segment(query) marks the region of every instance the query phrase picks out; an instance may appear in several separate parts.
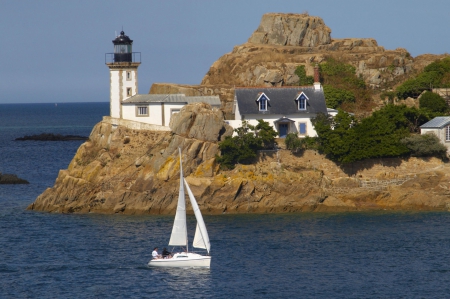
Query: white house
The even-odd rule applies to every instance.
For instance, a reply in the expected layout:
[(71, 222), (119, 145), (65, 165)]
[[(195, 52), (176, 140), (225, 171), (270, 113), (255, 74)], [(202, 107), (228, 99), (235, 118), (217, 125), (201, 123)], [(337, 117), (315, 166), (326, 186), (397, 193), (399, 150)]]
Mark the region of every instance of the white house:
[(323, 89), (319, 81), (318, 67), (316, 67), (314, 76), (315, 82), (313, 86), (281, 87), (244, 87), (235, 89), (235, 99), (234, 108), (235, 120), (228, 122), (235, 128), (240, 126), (243, 120), (247, 120), (249, 124), (256, 125), (259, 119), (266, 121), (278, 131), (280, 137), (285, 137), (289, 133), (296, 133), (301, 136), (318, 136), (310, 120), (316, 117), (318, 113), (328, 114)]
[(110, 115), (112, 118), (128, 120), (167, 127), (170, 121), (171, 115), (179, 111), (184, 106), (189, 103), (200, 102), (208, 103), (213, 107), (220, 108), (221, 102), (219, 96), (186, 96), (183, 94), (138, 94), (138, 74), (137, 70), (140, 64), (140, 52), (132, 52), (132, 47), (133, 41), (122, 31), (113, 41), (114, 47), (114, 53), (106, 53), (105, 58), (105, 62), (110, 70)]
[(421, 132), (421, 134), (434, 133), (440, 140), (447, 148), (447, 152), (450, 153), (450, 116), (443, 116), (439, 117), (436, 117), (428, 122), (420, 126)]
[(221, 103), (218, 96), (186, 96), (183, 94), (139, 94), (123, 100), (121, 105), (122, 111), (122, 118), (135, 121), (164, 126), (168, 126), (171, 118), (172, 114), (179, 112), (182, 107), (190, 103), (201, 102), (209, 104), (214, 108), (220, 109)]

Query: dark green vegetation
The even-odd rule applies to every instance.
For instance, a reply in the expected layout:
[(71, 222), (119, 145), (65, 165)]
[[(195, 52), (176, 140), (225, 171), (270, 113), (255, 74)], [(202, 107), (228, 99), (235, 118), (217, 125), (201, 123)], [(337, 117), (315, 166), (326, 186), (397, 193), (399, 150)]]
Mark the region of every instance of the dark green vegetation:
[[(312, 122), (319, 137), (314, 138), (310, 137), (300, 138), (294, 133), (288, 134), (285, 140), (286, 148), (295, 153), (299, 153), (306, 149), (316, 149), (332, 160), (342, 163), (349, 163), (367, 159), (387, 157), (432, 156), (446, 159), (446, 148), (434, 134), (418, 135), (420, 126), (426, 122), (437, 116), (447, 115), (450, 110), (444, 99), (439, 95), (428, 90), (434, 87), (450, 87), (450, 57), (429, 64), (416, 78), (407, 80), (394, 91), (388, 91), (381, 94), (381, 98), (388, 98), (388, 104), (368, 117), (364, 118), (358, 118), (343, 111), (356, 112), (371, 111), (374, 106), (372, 101), (373, 91), (367, 87), (363, 79), (356, 76), (356, 71), (354, 67), (329, 57), (319, 66), (327, 107), (339, 109), (339, 113), (333, 118), (320, 113)], [(219, 145), (222, 155), (216, 159), (223, 168), (233, 168), (236, 163), (247, 163), (256, 157), (257, 150), (273, 148), (274, 139), (277, 134), (267, 122), (259, 120), (259, 124), (254, 127), (243, 121), (242, 127), (235, 130), (238, 136), (228, 137)], [(417, 97), (422, 94), (419, 100), (420, 109), (410, 108), (404, 105), (398, 106), (392, 104), (396, 98)], [(298, 66), (295, 72), (299, 79), (298, 85), (312, 85), (314, 80), (312, 76), (306, 76), (305, 66)]]
[(325, 154), (332, 160), (343, 163), (348, 163), (367, 159), (384, 157), (421, 156), (435, 156), (444, 158), (446, 150), (444, 146), (441, 147), (438, 139), (429, 137), (411, 136), (411, 133), (418, 131), (418, 127), (429, 119), (419, 109), (401, 106), (388, 105), (378, 111), (374, 112), (371, 116), (358, 121), (355, 117), (339, 109), (338, 114), (333, 118), (322, 114), (317, 116), (313, 121), (318, 137), (319, 151)]
[(237, 163), (250, 163), (257, 155), (257, 150), (268, 149), (273, 149), (275, 145), (275, 138), (278, 134), (269, 123), (262, 120), (258, 120), (258, 124), (255, 126), (250, 125), (247, 121), (242, 121), (242, 126), (234, 130), (238, 134), (235, 136), (229, 136), (225, 138), (226, 139), (218, 144), (221, 151), (221, 156), (216, 156), (216, 160), (220, 165), (222, 169), (233, 169)]
[(411, 156), (418, 156), (422, 157), (427, 156), (433, 156), (438, 157), (444, 160), (446, 159), (446, 155), (447, 149), (440, 141), (438, 137), (434, 134), (425, 134), (423, 135), (413, 135), (400, 140), (401, 143), (407, 146), (411, 153)]
[(296, 133), (290, 133), (286, 136), (285, 141), (286, 149), (290, 150), (295, 153), (301, 152), (302, 150), (311, 149), (318, 149), (319, 145), (317, 141), (317, 138), (306, 136), (304, 138), (300, 138)]
[(417, 98), (424, 90), (430, 90), (433, 88), (443, 88), (450, 87), (450, 56), (441, 60), (436, 61), (430, 64), (424, 68), (423, 72), (419, 74), (414, 78), (407, 80), (400, 85), (396, 89), (396, 97), (403, 99), (409, 97)]
[(427, 91), (420, 97), (419, 102), (420, 108), (424, 110), (424, 112), (433, 115), (437, 116), (445, 114), (449, 112), (449, 107), (444, 99), (439, 95), (435, 93), (428, 91)]
[(325, 63), (319, 64), (321, 80), (323, 86), (327, 107), (332, 108), (341, 108), (350, 112), (354, 112), (362, 110), (366, 111), (371, 109), (372, 105), (371, 96), (372, 98), (372, 90), (366, 86), (365, 81), (356, 75), (356, 69), (352, 66), (329, 57)]
[(303, 65), (301, 65), (296, 68), (295, 73), (299, 78), (298, 86), (305, 86), (312, 85), (314, 82), (314, 77), (312, 76), (307, 76), (306, 73), (305, 66)]

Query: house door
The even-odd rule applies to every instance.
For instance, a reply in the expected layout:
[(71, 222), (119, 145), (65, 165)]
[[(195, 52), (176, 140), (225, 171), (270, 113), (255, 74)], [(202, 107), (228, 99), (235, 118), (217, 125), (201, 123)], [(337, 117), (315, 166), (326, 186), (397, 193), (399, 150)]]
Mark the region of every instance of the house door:
[(279, 137), (281, 138), (285, 138), (287, 136), (288, 130), (288, 124), (286, 123), (280, 123), (279, 126)]

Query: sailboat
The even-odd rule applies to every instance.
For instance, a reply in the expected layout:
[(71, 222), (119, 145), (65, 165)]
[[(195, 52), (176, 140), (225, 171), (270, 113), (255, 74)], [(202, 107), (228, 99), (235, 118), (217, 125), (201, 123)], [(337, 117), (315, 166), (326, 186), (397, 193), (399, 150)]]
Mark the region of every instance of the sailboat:
[[(178, 201), (173, 227), (169, 243), (170, 246), (186, 248), (187, 249), (183, 252), (174, 253), (172, 257), (168, 258), (163, 258), (153, 259), (149, 261), (148, 265), (154, 267), (210, 267), (211, 258), (210, 254), (210, 241), (202, 215), (195, 198), (186, 180), (184, 179), (182, 167), (181, 149), (179, 147), (180, 163), (180, 183)], [(185, 191), (184, 187), (185, 185), (197, 222), (193, 243), (193, 247), (207, 250), (207, 255), (200, 255), (200, 254), (188, 251), (188, 240), (186, 218), (186, 208)]]

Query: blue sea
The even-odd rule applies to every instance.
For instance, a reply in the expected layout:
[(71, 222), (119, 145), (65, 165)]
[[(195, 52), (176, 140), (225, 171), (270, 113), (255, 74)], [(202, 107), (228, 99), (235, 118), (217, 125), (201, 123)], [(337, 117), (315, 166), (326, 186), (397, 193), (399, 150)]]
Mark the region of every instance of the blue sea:
[[(27, 211), (26, 207), (42, 192), (53, 185), (60, 169), (66, 169), (82, 141), (50, 142), (28, 141), (14, 141), (15, 138), (42, 133), (66, 134), (88, 136), (93, 126), (109, 113), (109, 103), (61, 103), (56, 104), (0, 104), (0, 173), (13, 173), (29, 181), (30, 185), (0, 185), (0, 298), (446, 298), (450, 297), (450, 214), (441, 212), (313, 213), (262, 215), (203, 215), (210, 235), (212, 260), (210, 269), (153, 269), (147, 267), (153, 247), (166, 247), (172, 227), (173, 216), (136, 216), (81, 214), (54, 214)], [(188, 217), (190, 238), (194, 235), (194, 218)]]

